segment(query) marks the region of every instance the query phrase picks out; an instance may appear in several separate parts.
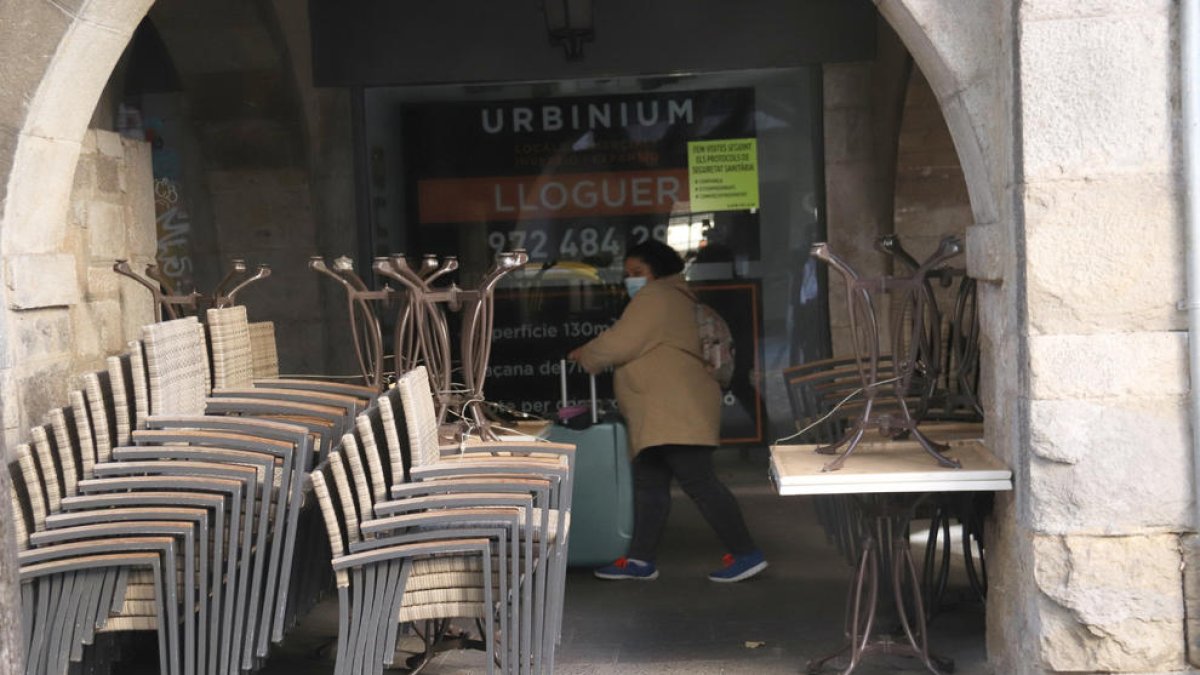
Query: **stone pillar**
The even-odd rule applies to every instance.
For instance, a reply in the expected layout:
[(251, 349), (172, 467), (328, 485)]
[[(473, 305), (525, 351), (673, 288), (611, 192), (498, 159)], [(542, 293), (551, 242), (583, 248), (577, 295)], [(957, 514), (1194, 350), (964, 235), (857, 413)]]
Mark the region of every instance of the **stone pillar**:
[(1192, 529), (1190, 441), (1188, 437), (1185, 316), (1175, 306), (1185, 296), (1174, 121), (1178, 114), (1174, 3), (1165, 0), (1078, 2), (1063, 0), (1024, 0), (1017, 10), (1019, 169), (1017, 204), (1023, 215), (1025, 303), (1028, 382), (1023, 399), (1028, 413), (1027, 451), (1018, 480), (1025, 481), (1028, 501), (1015, 515), (1017, 532), (1028, 538), (1034, 594), (1023, 618), (1037, 635), (1036, 658), (1026, 670), (1132, 672), (1185, 669), (1181, 533)]
[(1026, 465), (1026, 413), (1022, 395), (1025, 384), (1021, 263), (1021, 224), (1014, 197), (1014, 146), (1018, 140), (1014, 128), (1013, 1), (964, 0), (950, 4), (937, 0), (875, 0), (881, 14), (897, 32), (932, 89), (953, 142), (969, 195), (972, 223), (966, 227), (967, 270), (979, 283), (982, 377), (980, 392), (986, 418), (985, 434), (988, 447), (1014, 470), (1014, 492), (997, 494), (994, 516), (988, 521), (987, 546), (989, 580), (988, 619), (988, 656), (997, 673), (1036, 672), (1038, 620), (1031, 577), (1033, 554), (1028, 532), (1029, 494)]

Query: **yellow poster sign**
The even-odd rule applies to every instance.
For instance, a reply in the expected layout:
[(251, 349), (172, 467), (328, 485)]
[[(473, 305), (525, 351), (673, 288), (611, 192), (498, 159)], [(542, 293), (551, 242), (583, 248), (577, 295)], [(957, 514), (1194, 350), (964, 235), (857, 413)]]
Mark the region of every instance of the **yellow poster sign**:
[(691, 212), (741, 210), (756, 209), (759, 205), (756, 138), (690, 141), (688, 145), (688, 162)]

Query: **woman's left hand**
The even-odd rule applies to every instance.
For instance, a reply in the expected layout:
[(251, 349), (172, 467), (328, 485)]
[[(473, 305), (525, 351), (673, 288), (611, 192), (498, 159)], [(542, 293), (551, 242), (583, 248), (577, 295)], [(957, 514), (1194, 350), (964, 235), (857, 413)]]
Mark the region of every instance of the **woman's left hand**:
[(590, 368), (581, 361), (582, 353), (582, 347), (572, 350), (566, 357), (571, 361), (579, 364), (585, 371), (592, 375), (596, 375), (599, 373), (599, 369)]

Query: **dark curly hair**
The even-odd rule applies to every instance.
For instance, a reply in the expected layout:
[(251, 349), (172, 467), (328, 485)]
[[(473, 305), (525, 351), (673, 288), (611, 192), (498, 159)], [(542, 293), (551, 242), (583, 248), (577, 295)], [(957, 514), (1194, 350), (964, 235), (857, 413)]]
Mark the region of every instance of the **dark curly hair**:
[(645, 263), (650, 269), (656, 278), (661, 278), (679, 273), (684, 270), (684, 262), (680, 255), (672, 248), (663, 242), (651, 238), (628, 249), (625, 255), (625, 259), (635, 258)]

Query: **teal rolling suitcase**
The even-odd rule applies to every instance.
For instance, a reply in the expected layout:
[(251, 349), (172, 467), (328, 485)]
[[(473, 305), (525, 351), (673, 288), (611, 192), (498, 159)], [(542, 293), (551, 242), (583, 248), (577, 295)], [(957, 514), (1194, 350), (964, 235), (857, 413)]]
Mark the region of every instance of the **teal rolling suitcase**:
[[(584, 429), (572, 428), (560, 423), (553, 426), (547, 438), (552, 441), (575, 444), (576, 460), (568, 554), (568, 565), (573, 566), (598, 566), (610, 563), (626, 554), (632, 537), (633, 523), (633, 492), (626, 425), (617, 413), (597, 415), (595, 405), (594, 378), (592, 388), (592, 408), (589, 422)], [(562, 378), (564, 408), (566, 400), (566, 376)]]

